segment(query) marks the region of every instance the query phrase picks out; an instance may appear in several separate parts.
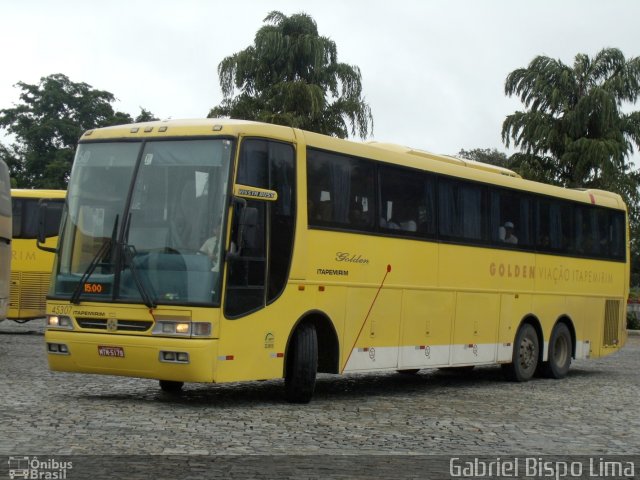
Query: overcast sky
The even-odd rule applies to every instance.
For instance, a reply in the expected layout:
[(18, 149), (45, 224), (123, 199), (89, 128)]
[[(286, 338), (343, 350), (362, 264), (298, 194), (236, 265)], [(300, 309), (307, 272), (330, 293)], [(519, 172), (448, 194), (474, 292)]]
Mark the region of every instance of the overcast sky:
[(19, 81), (35, 84), (44, 76), (61, 72), (75, 82), (85, 82), (97, 89), (111, 91), (118, 99), (113, 108), (136, 116), (142, 106), (160, 118), (202, 118), (222, 99), (216, 68), (222, 59), (249, 46), (267, 13), (276, 9), (288, 15), (304, 11), (316, 20), (320, 34), (331, 38), (337, 44), (339, 61), (361, 67), (364, 95), (374, 115), (374, 140), (397, 143), (438, 153), (455, 154), (462, 148), (505, 148), (499, 135), (504, 117), (522, 107), (518, 99), (504, 96), (504, 82), (508, 73), (527, 64), (537, 55), (547, 55), (572, 65), (576, 53), (594, 54), (604, 47), (619, 47), (627, 58), (640, 56), (640, 0), (413, 0), (308, 0), (240, 0), (236, 2), (209, 0), (121, 0), (99, 1), (0, 0), (0, 44), (2, 48), (0, 75), (0, 108), (12, 107), (18, 100), (19, 90), (13, 86)]

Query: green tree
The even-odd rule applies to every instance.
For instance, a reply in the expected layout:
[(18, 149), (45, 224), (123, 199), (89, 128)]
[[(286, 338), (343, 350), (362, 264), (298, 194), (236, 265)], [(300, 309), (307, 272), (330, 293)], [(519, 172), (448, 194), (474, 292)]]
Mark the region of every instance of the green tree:
[(0, 143), (0, 157), (7, 165), (9, 169), (11, 180), (11, 188), (17, 188), (22, 185), (26, 185), (26, 180), (27, 176), (25, 171), (24, 164), (20, 161), (20, 157), (19, 153), (15, 151), (15, 146), (6, 146)]
[(501, 152), (494, 148), (492, 149), (485, 148), (487, 149), (476, 148), (476, 149), (467, 150), (461, 149), (456, 156), (462, 158), (479, 162), (486, 163), (505, 168), (511, 168), (510, 164), (510, 160), (504, 152)]
[[(16, 139), (9, 147), (2, 145), (0, 149), (0, 158), (5, 160), (18, 187), (55, 188), (66, 188), (77, 141), (84, 131), (99, 127), (133, 122), (131, 116), (125, 113), (114, 111), (111, 105), (115, 100), (114, 95), (106, 91), (97, 90), (85, 83), (74, 83), (64, 74), (55, 74), (41, 78), (37, 86), (18, 81), (17, 87), (21, 89), (20, 102), (12, 108), (0, 110), (0, 128), (4, 129)], [(142, 114), (152, 116), (142, 109)]]
[(640, 111), (624, 112), (637, 102), (640, 91), (640, 57), (626, 59), (619, 49), (611, 48), (601, 50), (592, 59), (583, 53), (576, 56), (572, 68), (561, 61), (538, 55), (527, 67), (510, 72), (505, 83), (505, 94), (518, 96), (528, 110), (507, 116), (503, 124), (502, 137), (508, 147), (511, 141), (522, 150), (511, 157), (512, 165), (524, 177), (568, 187), (598, 188), (618, 192), (625, 200), (629, 209), (632, 234), (632, 263), (636, 278), (640, 278), (639, 271), (640, 246), (637, 240), (640, 234), (640, 173), (633, 167), (631, 156), (635, 148), (640, 148)]
[(632, 210), (636, 210), (639, 199), (640, 174), (632, 167), (631, 156), (635, 147), (640, 147), (640, 112), (624, 113), (623, 106), (635, 103), (640, 93), (640, 56), (626, 60), (620, 49), (602, 49), (593, 59), (582, 53), (575, 56), (573, 67), (545, 56), (538, 56), (528, 66), (511, 72), (505, 81), (505, 94), (517, 95), (528, 110), (516, 112), (505, 119), (502, 129), (502, 139), (508, 147), (511, 142), (522, 151), (512, 156), (513, 165), (525, 177), (569, 187), (599, 188), (618, 192), (623, 196)]
[(134, 122), (138, 123), (142, 122), (155, 121), (159, 120), (159, 118), (155, 117), (151, 112), (141, 107), (140, 106), (141, 111), (139, 115), (134, 119)]
[(210, 111), (209, 117), (221, 116), (260, 121), (295, 127), (339, 137), (346, 138), (349, 133), (365, 138), (373, 131), (373, 120), (369, 106), (362, 97), (361, 73), (358, 67), (338, 62), (336, 44), (331, 39), (319, 35), (316, 23), (309, 15), (303, 13), (287, 16), (277, 11), (271, 11), (264, 20), (266, 24), (257, 31), (253, 45), (222, 60), (218, 69), (223, 98), (222, 103)]

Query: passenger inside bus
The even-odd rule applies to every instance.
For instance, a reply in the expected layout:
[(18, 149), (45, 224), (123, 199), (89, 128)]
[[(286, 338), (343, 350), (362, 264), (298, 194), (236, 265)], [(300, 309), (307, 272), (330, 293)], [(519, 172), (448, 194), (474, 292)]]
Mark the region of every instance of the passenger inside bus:
[(170, 246), (178, 250), (190, 251), (197, 252), (203, 241), (206, 235), (203, 227), (206, 225), (206, 195), (202, 195), (198, 196), (196, 192), (196, 182), (191, 179), (187, 180), (182, 188), (179, 199), (173, 214), (171, 233)]
[(510, 221), (504, 222), (504, 226), (500, 227), (499, 233), (499, 237), (502, 242), (512, 244), (518, 244), (518, 238), (513, 234), (514, 230), (514, 224)]
[(410, 219), (405, 221), (400, 222), (401, 229), (405, 231), (416, 232), (417, 230), (417, 225), (415, 221)]
[(210, 236), (203, 244), (198, 251), (207, 255), (211, 259), (212, 265), (211, 270), (216, 272), (219, 271), (218, 243), (219, 233), (219, 222), (214, 222), (211, 229)]

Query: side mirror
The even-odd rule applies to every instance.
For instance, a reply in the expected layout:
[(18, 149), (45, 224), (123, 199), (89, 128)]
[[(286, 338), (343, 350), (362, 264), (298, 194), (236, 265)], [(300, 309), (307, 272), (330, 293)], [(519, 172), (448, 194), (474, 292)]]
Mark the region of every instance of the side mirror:
[(39, 203), (38, 212), (38, 225), (37, 238), (36, 245), (38, 249), (52, 253), (57, 253), (57, 249), (44, 246), (43, 244), (45, 243), (47, 238), (46, 234), (47, 216), (48, 204), (44, 201), (41, 200)]
[(258, 222), (258, 209), (254, 207), (243, 206), (240, 212), (239, 225), (246, 227), (255, 227)]
[(240, 249), (247, 248), (251, 249), (256, 248), (257, 238), (256, 226), (258, 225), (258, 209), (254, 207), (248, 207), (244, 206), (240, 212), (239, 223), (239, 234), (238, 236)]
[(231, 260), (239, 258), (242, 254), (243, 250), (248, 249), (257, 248), (257, 231), (259, 212), (258, 208), (247, 206), (246, 200), (242, 198), (234, 198), (234, 217), (235, 215), (234, 224), (235, 235), (232, 239), (230, 250), (227, 253), (227, 258)]

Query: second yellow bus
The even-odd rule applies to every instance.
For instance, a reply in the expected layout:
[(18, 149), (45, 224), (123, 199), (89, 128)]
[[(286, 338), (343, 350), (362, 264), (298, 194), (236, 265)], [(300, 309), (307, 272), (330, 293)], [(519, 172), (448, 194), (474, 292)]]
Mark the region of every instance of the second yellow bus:
[(41, 206), (43, 202), (48, 210), (44, 232), (46, 238), (45, 247), (52, 249), (57, 245), (57, 241), (60, 219), (66, 191), (62, 190), (27, 189), (12, 189), (13, 232), (11, 247), (12, 260), (10, 300), (8, 318), (19, 322), (45, 317), (46, 295), (48, 291), (54, 257), (52, 252), (40, 249), (37, 245), (37, 236), (41, 219)]

